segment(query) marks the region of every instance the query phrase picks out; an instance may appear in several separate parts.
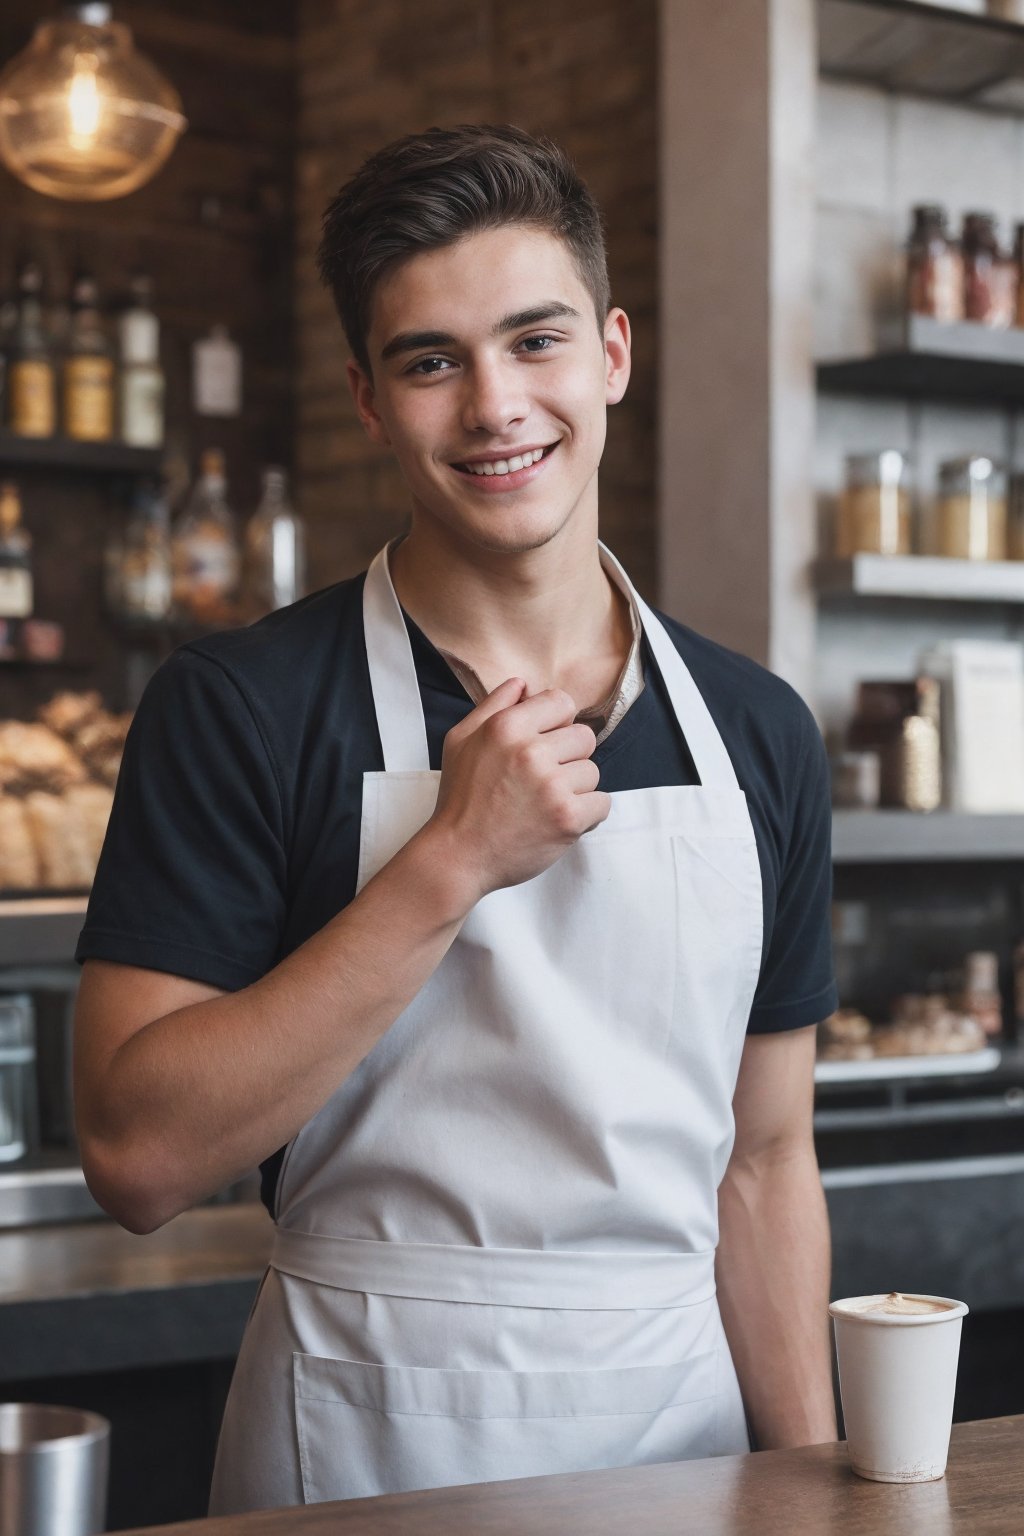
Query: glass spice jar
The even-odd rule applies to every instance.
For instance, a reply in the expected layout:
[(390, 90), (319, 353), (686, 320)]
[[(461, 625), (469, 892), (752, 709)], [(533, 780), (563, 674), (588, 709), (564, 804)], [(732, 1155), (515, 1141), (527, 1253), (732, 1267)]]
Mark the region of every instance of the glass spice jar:
[(932, 317), (947, 324), (959, 321), (964, 317), (963, 259), (959, 246), (947, 233), (945, 209), (937, 205), (919, 205), (912, 210), (913, 221), (907, 249), (907, 307), (909, 312)]
[(846, 458), (846, 484), (839, 498), (834, 552), (842, 559), (860, 553), (887, 555), (908, 555), (912, 547), (910, 495), (906, 485), (908, 463), (905, 455), (897, 449), (887, 449), (876, 452), (850, 455)]
[(964, 458), (945, 462), (940, 466), (935, 553), (942, 557), (975, 560), (1004, 560), (1007, 552), (1007, 511), (1004, 473), (989, 457), (972, 455)]
[(996, 328), (1007, 328), (1015, 322), (1017, 306), (1016, 264), (1000, 248), (994, 215), (985, 213), (967, 213), (964, 218), (962, 238), (964, 285), (964, 318)]

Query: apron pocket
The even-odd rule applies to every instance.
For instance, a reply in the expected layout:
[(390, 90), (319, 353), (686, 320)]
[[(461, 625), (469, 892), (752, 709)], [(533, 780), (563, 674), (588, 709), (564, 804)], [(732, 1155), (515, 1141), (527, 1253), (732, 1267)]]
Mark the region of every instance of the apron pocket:
[(716, 1350), (711, 1350), (670, 1366), (574, 1371), (457, 1370), (377, 1365), (294, 1353), (293, 1358), (296, 1420), (304, 1496), (307, 1503), (485, 1481), (660, 1462), (715, 1454)]

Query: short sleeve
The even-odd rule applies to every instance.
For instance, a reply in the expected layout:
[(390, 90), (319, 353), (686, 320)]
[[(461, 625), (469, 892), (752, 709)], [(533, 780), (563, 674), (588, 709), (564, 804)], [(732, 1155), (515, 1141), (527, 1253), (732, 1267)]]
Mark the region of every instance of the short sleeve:
[(259, 978), (278, 961), (285, 918), (287, 889), (282, 802), (277, 774), (248, 703), (234, 680), (216, 659), (188, 648), (175, 652), (155, 674), (143, 696), (129, 732), (111, 816), (75, 958), (99, 958), (179, 975), (233, 991)]
[(782, 863), (777, 908), (748, 1026), (748, 1033), (778, 1032), (817, 1023), (833, 1012), (838, 1005), (833, 965), (831, 926), (832, 869), (830, 774), (825, 746), (811, 712), (802, 708), (804, 744), (795, 780), (790, 829)]

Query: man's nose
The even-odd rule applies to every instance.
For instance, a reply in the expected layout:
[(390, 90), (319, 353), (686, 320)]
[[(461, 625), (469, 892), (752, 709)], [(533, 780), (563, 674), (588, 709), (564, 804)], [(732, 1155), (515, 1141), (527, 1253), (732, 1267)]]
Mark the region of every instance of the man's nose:
[(475, 364), (466, 371), (463, 404), (463, 426), (468, 430), (498, 435), (507, 430), (508, 426), (526, 418), (529, 408), (521, 378), (513, 363), (511, 367), (506, 359)]

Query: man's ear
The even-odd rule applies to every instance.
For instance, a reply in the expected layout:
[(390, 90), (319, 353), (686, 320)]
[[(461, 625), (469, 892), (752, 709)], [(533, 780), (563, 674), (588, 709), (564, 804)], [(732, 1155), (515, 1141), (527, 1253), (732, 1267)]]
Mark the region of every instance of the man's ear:
[(359, 419), (370, 440), (379, 446), (390, 447), (390, 441), (383, 423), (376, 409), (373, 382), (357, 362), (351, 359), (346, 364), (347, 378)]
[(628, 318), (622, 308), (613, 308), (609, 313), (605, 324), (604, 333), (606, 380), (606, 404), (617, 404), (625, 393), (631, 370), (631, 332)]

